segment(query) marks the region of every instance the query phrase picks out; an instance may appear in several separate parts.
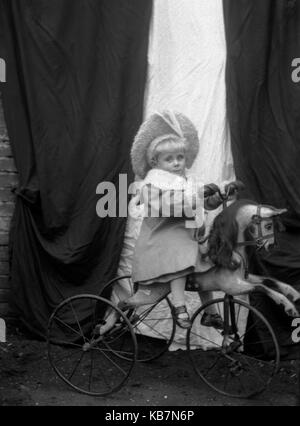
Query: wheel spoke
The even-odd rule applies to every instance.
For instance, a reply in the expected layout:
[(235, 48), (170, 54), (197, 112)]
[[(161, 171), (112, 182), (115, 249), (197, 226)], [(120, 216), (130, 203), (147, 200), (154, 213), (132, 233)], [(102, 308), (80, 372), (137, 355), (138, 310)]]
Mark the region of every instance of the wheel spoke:
[(127, 374), (124, 370), (109, 357), (105, 352), (106, 351), (103, 351), (99, 348), (96, 347), (92, 348), (98, 351), (103, 354), (105, 358), (109, 361), (126, 376)]
[(246, 326), (246, 329), (245, 333), (241, 336), (240, 337), (241, 341), (243, 339), (245, 335), (255, 328), (257, 324), (259, 321), (259, 319), (257, 319), (251, 326), (247, 328)]
[(162, 334), (162, 333), (153, 327), (156, 325), (158, 324), (158, 322), (154, 324), (154, 326), (151, 326), (147, 323), (143, 322), (143, 325), (153, 332), (158, 336), (161, 336), (162, 338), (162, 339), (166, 340), (166, 335)]
[(238, 375), (234, 377), (237, 377), (240, 384), (245, 394), (249, 393), (248, 392), (245, 387), (243, 381), (242, 381), (240, 376)]
[(81, 347), (80, 349), (76, 349), (76, 350), (71, 352), (71, 353), (69, 352), (58, 358), (57, 357), (55, 358), (56, 362), (59, 362), (67, 358), (68, 359), (71, 357), (69, 356), (73, 356), (77, 354), (82, 351)]
[(91, 309), (93, 312), (93, 329), (95, 328), (97, 320), (96, 319), (96, 306), (97, 306), (93, 300), (90, 300)]
[(264, 365), (269, 367), (271, 366), (273, 361), (269, 361), (263, 360), (259, 358), (257, 358), (254, 356), (250, 356), (244, 353), (240, 353), (241, 356), (250, 360), (254, 360), (258, 363), (260, 363)]
[(148, 308), (144, 311), (139, 314), (138, 313), (139, 321), (137, 324), (139, 324), (144, 321), (145, 317), (146, 319), (147, 317), (152, 311), (157, 306), (153, 305), (149, 308)]
[(212, 344), (216, 347), (220, 348), (221, 350), (222, 346), (221, 345), (216, 343), (216, 342), (209, 339), (208, 338), (201, 335), (192, 331), (191, 331), (190, 335), (191, 334), (195, 336)]
[(77, 323), (81, 336), (84, 340), (85, 342), (86, 340), (86, 339), (83, 332), (79, 321), (76, 313), (74, 309), (72, 301), (70, 302), (72, 311)]
[(89, 391), (91, 391), (91, 387), (93, 376), (94, 360), (94, 351), (90, 351), (91, 361), (91, 365), (89, 377)]
[(124, 355), (133, 355), (133, 352), (118, 350), (110, 348), (104, 349), (106, 348), (101, 348), (101, 351), (106, 352), (111, 352), (115, 354)]
[(82, 347), (82, 345), (76, 344), (72, 342), (61, 340), (57, 341), (53, 341), (53, 345), (58, 346), (69, 346), (79, 348), (81, 349)]
[(265, 385), (265, 381), (262, 378), (260, 374), (259, 375), (255, 368), (253, 368), (251, 364), (249, 362), (247, 358), (242, 356), (243, 360), (244, 358), (248, 366), (252, 372), (254, 376), (258, 378), (258, 380), (260, 380), (263, 385)]
[(125, 354), (127, 352), (123, 351), (122, 350), (123, 346), (124, 347), (126, 339), (126, 335), (125, 333), (121, 335), (122, 338), (120, 346), (117, 352), (119, 353), (117, 354), (123, 354), (121, 353)]
[(85, 352), (82, 352), (80, 358), (76, 364), (74, 368), (71, 373), (72, 374), (68, 377), (68, 381), (70, 381), (75, 373), (75, 372), (79, 366), (84, 356)]
[(228, 368), (227, 370), (224, 382), (223, 390), (225, 391), (227, 386), (229, 374), (230, 374), (230, 370)]
[(214, 360), (212, 364), (206, 369), (206, 374), (205, 372), (206, 376), (217, 364), (221, 358), (221, 353), (219, 353), (216, 359), (217, 360)]
[[(110, 337), (109, 343), (111, 343), (115, 341), (123, 336), (125, 336), (126, 333), (128, 333), (129, 329), (127, 325), (120, 327), (118, 331), (118, 329), (114, 330), (110, 330), (110, 334), (106, 337), (109, 339)], [(113, 334), (114, 333), (116, 334)]]
[(54, 319), (63, 325), (67, 328), (71, 330), (74, 333), (80, 336), (81, 337), (83, 336), (76, 330), (72, 327), (70, 326), (65, 322), (56, 316), (52, 319)]
[(101, 365), (98, 365), (99, 372), (101, 373), (101, 377), (102, 376), (107, 387), (111, 390), (113, 389), (111, 385), (107, 380), (106, 373), (102, 371), (104, 370), (102, 369)]

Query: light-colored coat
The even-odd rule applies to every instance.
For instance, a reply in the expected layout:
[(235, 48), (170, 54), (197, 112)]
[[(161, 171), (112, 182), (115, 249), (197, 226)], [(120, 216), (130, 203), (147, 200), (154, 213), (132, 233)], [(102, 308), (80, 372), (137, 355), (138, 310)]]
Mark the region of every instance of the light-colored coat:
[[(213, 266), (210, 261), (201, 259), (197, 237), (197, 231), (204, 223), (203, 197), (201, 193), (204, 184), (198, 184), (193, 177), (186, 178), (158, 169), (152, 169), (148, 173), (141, 186), (140, 199), (144, 207), (144, 217), (139, 236), (135, 248), (132, 273), (133, 282), (139, 282), (146, 285), (155, 282), (168, 282), (176, 278), (187, 275), (193, 272), (205, 272)], [(221, 201), (217, 199), (214, 208), (218, 207)]]

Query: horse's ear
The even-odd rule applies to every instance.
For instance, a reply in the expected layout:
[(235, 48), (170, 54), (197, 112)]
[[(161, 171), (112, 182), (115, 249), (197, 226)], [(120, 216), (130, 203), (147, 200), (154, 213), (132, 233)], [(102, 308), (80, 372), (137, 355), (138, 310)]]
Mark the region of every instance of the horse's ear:
[(261, 209), (261, 215), (263, 218), (267, 218), (281, 215), (287, 212), (288, 210), (284, 208), (285, 209), (278, 209), (272, 206), (262, 206)]

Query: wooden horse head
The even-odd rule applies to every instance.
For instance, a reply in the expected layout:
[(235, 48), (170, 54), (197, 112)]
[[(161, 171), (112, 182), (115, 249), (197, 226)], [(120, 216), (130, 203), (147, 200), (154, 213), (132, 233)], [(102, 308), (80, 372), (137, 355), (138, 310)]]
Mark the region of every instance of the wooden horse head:
[(244, 241), (238, 241), (237, 246), (247, 246), (251, 245), (256, 247), (258, 250), (262, 248), (268, 250), (269, 246), (275, 245), (275, 227), (278, 226), (280, 230), (285, 229), (279, 220), (278, 221), (279, 216), (286, 212), (286, 209), (278, 209), (272, 206), (260, 204), (248, 204), (239, 210), (236, 219), (239, 224), (239, 228), (244, 235)]
[(209, 249), (207, 254), (215, 265), (229, 269), (234, 269), (238, 268), (239, 264), (233, 255), (233, 251), (238, 251), (239, 247), (252, 245), (259, 249), (263, 248), (268, 249), (269, 246), (275, 244), (274, 219), (288, 210), (284, 209), (277, 209), (271, 206), (265, 205), (260, 205), (252, 201), (246, 200), (239, 200), (224, 209), (215, 219), (208, 239)]

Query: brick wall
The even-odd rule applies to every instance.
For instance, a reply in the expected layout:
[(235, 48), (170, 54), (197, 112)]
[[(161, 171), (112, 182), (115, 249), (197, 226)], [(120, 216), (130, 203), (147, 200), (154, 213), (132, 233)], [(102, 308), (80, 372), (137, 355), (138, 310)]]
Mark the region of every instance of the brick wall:
[(8, 250), (8, 236), (11, 218), (13, 213), (15, 197), (11, 190), (17, 185), (17, 173), (15, 167), (9, 142), (3, 114), (2, 101), (0, 92), (0, 317), (7, 317), (10, 313), (8, 301), (9, 301), (9, 273)]

